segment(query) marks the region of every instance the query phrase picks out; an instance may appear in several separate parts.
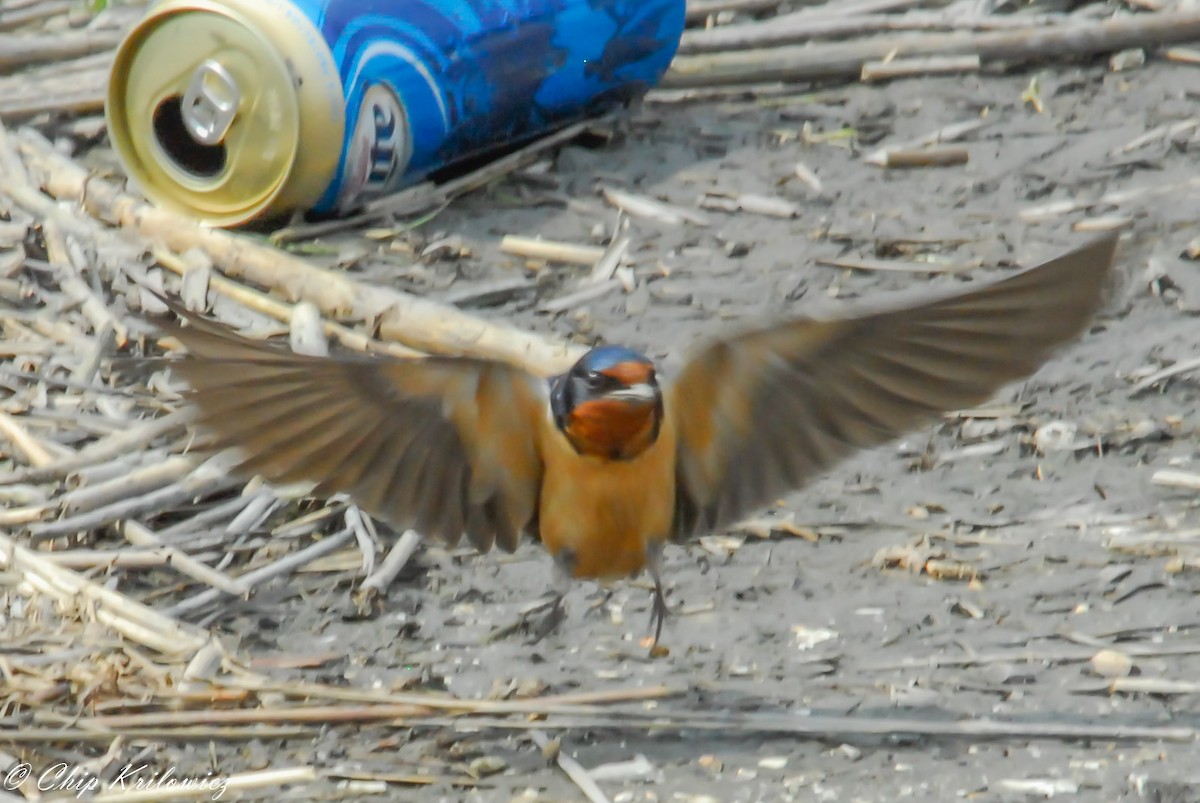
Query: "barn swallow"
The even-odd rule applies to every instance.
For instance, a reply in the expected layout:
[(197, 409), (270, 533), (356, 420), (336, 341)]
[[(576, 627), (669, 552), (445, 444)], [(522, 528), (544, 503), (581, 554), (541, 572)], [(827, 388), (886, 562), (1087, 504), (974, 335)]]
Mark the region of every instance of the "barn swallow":
[(655, 586), (651, 620), (657, 645), (666, 611), (659, 568), (664, 544), (721, 530), (802, 485), (855, 451), (876, 446), (936, 421), (943, 412), (978, 405), (1003, 386), (1034, 372), (1056, 348), (1081, 333), (1099, 307), (1118, 239), (1115, 234), (1003, 279), (908, 303), (879, 303), (830, 317), (799, 317), (715, 339), (695, 352), (672, 381), (661, 380), (651, 359), (624, 347), (593, 348), (562, 375), (545, 377), (499, 361), (464, 357), (392, 358), (357, 355), (306, 356), (248, 338), (168, 302), (185, 324), (160, 322), (187, 350), (173, 366), (187, 383), (212, 447), (240, 450), (239, 474), (280, 482), (311, 481), (317, 498), (344, 492), (356, 505), (391, 525), (457, 544), (463, 535), (480, 551), (515, 550), (524, 534), (536, 538), (570, 576), (604, 581), (649, 571)]

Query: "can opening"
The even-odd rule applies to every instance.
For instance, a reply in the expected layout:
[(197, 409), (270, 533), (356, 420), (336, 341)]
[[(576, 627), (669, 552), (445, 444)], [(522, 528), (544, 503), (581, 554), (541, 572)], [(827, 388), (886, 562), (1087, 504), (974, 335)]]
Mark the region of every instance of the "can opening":
[(182, 114), (182, 96), (173, 96), (161, 102), (155, 110), (153, 120), (155, 138), (165, 153), (178, 167), (200, 178), (211, 178), (219, 175), (226, 167), (226, 149), (224, 144), (204, 145), (194, 139), (185, 125)]

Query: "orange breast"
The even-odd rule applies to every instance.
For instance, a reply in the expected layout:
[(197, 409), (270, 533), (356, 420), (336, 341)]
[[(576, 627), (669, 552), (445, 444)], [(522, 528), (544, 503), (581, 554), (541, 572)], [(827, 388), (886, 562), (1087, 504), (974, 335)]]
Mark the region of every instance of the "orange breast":
[(643, 451), (654, 436), (656, 412), (652, 405), (636, 405), (612, 400), (600, 399), (579, 404), (570, 414), (565, 429), (567, 437), (577, 449), (584, 454), (608, 458), (635, 455)]
[(675, 435), (668, 421), (664, 421), (657, 440), (631, 460), (610, 460), (599, 456), (579, 454), (548, 418), (543, 440), (545, 469), (540, 501), (539, 528), (544, 545), (552, 555), (568, 548), (574, 556), (573, 575), (580, 578), (608, 579), (633, 575), (645, 568), (647, 544), (668, 539), (674, 510), (675, 478)]

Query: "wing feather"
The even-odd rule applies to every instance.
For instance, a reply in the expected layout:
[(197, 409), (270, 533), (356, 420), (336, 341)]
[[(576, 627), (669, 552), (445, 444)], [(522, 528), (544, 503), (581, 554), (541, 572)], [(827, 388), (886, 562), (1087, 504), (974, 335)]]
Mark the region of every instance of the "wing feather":
[(726, 526), (801, 485), (856, 450), (877, 445), (933, 422), (942, 412), (980, 404), (1006, 384), (1033, 373), (1057, 347), (1079, 334), (1098, 309), (1118, 241), (1111, 235), (1034, 268), (957, 293), (915, 303), (879, 307), (836, 319), (796, 319), (711, 343), (692, 358), (667, 393), (667, 411), (678, 433), (675, 537), (684, 537)]
[(199, 426), (211, 435), (212, 448), (236, 448), (242, 459), (236, 470), (278, 482), (312, 481), (319, 496), (343, 492), (367, 511), (399, 529), (411, 528), (454, 544), (464, 535), (482, 552), (497, 544), (510, 552), (535, 520), (543, 467), (537, 440), (548, 400), (545, 380), (499, 362), (462, 358), (395, 359), (347, 356), (319, 357), (295, 354), (267, 343), (253, 341), (164, 300), (187, 325), (161, 321), (159, 326), (182, 342), (188, 352), (172, 365), (190, 387), (190, 399), (199, 409)]

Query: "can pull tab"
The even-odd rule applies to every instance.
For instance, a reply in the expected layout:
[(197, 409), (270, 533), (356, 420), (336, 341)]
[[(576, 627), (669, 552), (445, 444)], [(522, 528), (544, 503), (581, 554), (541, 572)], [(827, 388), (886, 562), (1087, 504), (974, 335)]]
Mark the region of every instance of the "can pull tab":
[(224, 139), (236, 115), (240, 98), (240, 91), (233, 77), (225, 67), (215, 60), (207, 59), (195, 71), (183, 97), (181, 115), (187, 131), (196, 142), (203, 145), (217, 145)]

